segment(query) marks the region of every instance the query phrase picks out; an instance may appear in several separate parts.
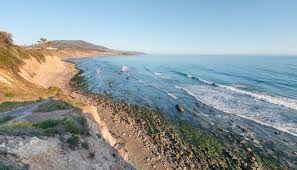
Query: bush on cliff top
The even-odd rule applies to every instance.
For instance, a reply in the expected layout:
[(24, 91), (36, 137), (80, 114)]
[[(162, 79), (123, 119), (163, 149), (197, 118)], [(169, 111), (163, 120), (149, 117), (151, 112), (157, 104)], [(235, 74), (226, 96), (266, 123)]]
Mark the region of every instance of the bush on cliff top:
[(35, 110), (33, 111), (36, 112), (50, 112), (60, 110), (64, 110), (73, 109), (74, 107), (70, 104), (66, 102), (62, 101), (51, 101), (50, 103), (46, 103), (41, 105)]
[(13, 45), (12, 33), (11, 35), (10, 33), (1, 31), (0, 34), (0, 43), (8, 44), (9, 45)]

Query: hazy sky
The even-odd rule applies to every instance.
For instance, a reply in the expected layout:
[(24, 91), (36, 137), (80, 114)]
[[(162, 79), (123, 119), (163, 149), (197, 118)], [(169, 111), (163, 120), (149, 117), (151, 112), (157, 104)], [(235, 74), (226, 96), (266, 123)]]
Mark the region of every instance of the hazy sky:
[(79, 39), (117, 49), (128, 50), (134, 50), (157, 53), (223, 53), (284, 54), (297, 54), (297, 0), (2, 0), (1, 4), (0, 17), (0, 30), (8, 31), (13, 33), (15, 41), (22, 44), (29, 44), (44, 36), (50, 40), (61, 39)]

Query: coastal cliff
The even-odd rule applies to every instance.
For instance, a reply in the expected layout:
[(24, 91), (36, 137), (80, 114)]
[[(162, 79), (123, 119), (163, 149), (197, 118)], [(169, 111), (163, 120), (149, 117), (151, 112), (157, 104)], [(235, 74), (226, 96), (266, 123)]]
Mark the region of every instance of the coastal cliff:
[[(5, 168), (22, 169), (67, 169), (71, 168), (76, 169), (133, 169), (133, 166), (128, 164), (113, 146), (115, 142), (106, 129), (106, 125), (98, 117), (96, 108), (79, 103), (72, 99), (68, 99), (67, 94), (67, 87), (70, 80), (78, 71), (75, 69), (73, 64), (65, 62), (51, 50), (43, 49), (29, 49), (6, 43), (0, 43), (0, 151), (0, 165)], [(86, 120), (87, 124), (88, 134), (81, 134), (83, 124), (75, 123), (74, 119), (81, 120)], [(57, 122), (61, 122), (61, 127), (56, 126)], [(67, 123), (69, 119), (73, 122), (71, 124)], [(76, 53), (71, 52), (71, 57)], [(87, 54), (92, 55), (93, 53), (86, 52)], [(60, 98), (57, 96), (65, 96)]]
[[(55, 50), (44, 48), (26, 48), (0, 42), (0, 159), (0, 165), (22, 169), (70, 169), (176, 169), (230, 169), (272, 169), (276, 168), (289, 169), (286, 165), (255, 147), (243, 139), (230, 133), (226, 134), (222, 129), (207, 131), (191, 126), (189, 122), (179, 119), (167, 119), (161, 111), (145, 106), (131, 104), (114, 100), (112, 96), (104, 94), (94, 94), (87, 91), (87, 84), (82, 72), (76, 69), (74, 64), (63, 61)], [(75, 53), (68, 48), (70, 56), (80, 57), (80, 53)], [(179, 112), (185, 109), (177, 105)]]

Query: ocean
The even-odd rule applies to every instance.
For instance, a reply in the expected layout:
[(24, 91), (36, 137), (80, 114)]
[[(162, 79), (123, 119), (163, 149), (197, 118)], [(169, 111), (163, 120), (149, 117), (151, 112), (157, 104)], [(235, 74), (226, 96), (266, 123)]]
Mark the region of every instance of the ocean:
[[(136, 104), (142, 104), (157, 108), (162, 110), (170, 116), (179, 114), (176, 110), (176, 104), (182, 104), (186, 110), (183, 114), (186, 118), (188, 113), (192, 120), (204, 120), (215, 126), (231, 130), (243, 135), (240, 130), (236, 129), (236, 125), (247, 127), (255, 138), (264, 140), (268, 138), (274, 138), (283, 144), (281, 148), (288, 148), (288, 153), (292, 148), (296, 148), (297, 126), (297, 56), (253, 56), (231, 55), (141, 55), (139, 56), (121, 56), (89, 58), (71, 59), (71, 61), (77, 63), (77, 67), (85, 72), (82, 72), (88, 83), (88, 90), (97, 93), (110, 93), (118, 100), (124, 100)], [(275, 136), (279, 133), (282, 133), (281, 137)]]

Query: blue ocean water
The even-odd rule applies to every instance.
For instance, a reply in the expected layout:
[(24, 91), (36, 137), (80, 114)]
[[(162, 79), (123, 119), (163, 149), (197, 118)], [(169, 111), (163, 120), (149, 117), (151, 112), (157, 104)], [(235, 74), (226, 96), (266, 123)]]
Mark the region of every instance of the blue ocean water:
[(140, 56), (121, 56), (92, 58), (70, 59), (78, 64), (78, 68), (84, 71), (84, 75), (87, 79), (90, 91), (100, 93), (104, 92), (113, 94), (118, 99), (127, 100), (134, 103), (148, 104), (164, 110), (170, 114), (176, 111), (174, 106), (178, 103), (183, 104), (187, 110), (202, 115), (214, 123), (221, 118), (218, 114), (212, 117), (207, 113), (202, 113), (196, 110), (197, 102), (202, 103), (224, 113), (230, 117), (240, 118), (268, 128), (284, 132), (293, 136), (297, 136), (297, 57), (289, 56), (248, 56), (226, 55), (142, 55)]

